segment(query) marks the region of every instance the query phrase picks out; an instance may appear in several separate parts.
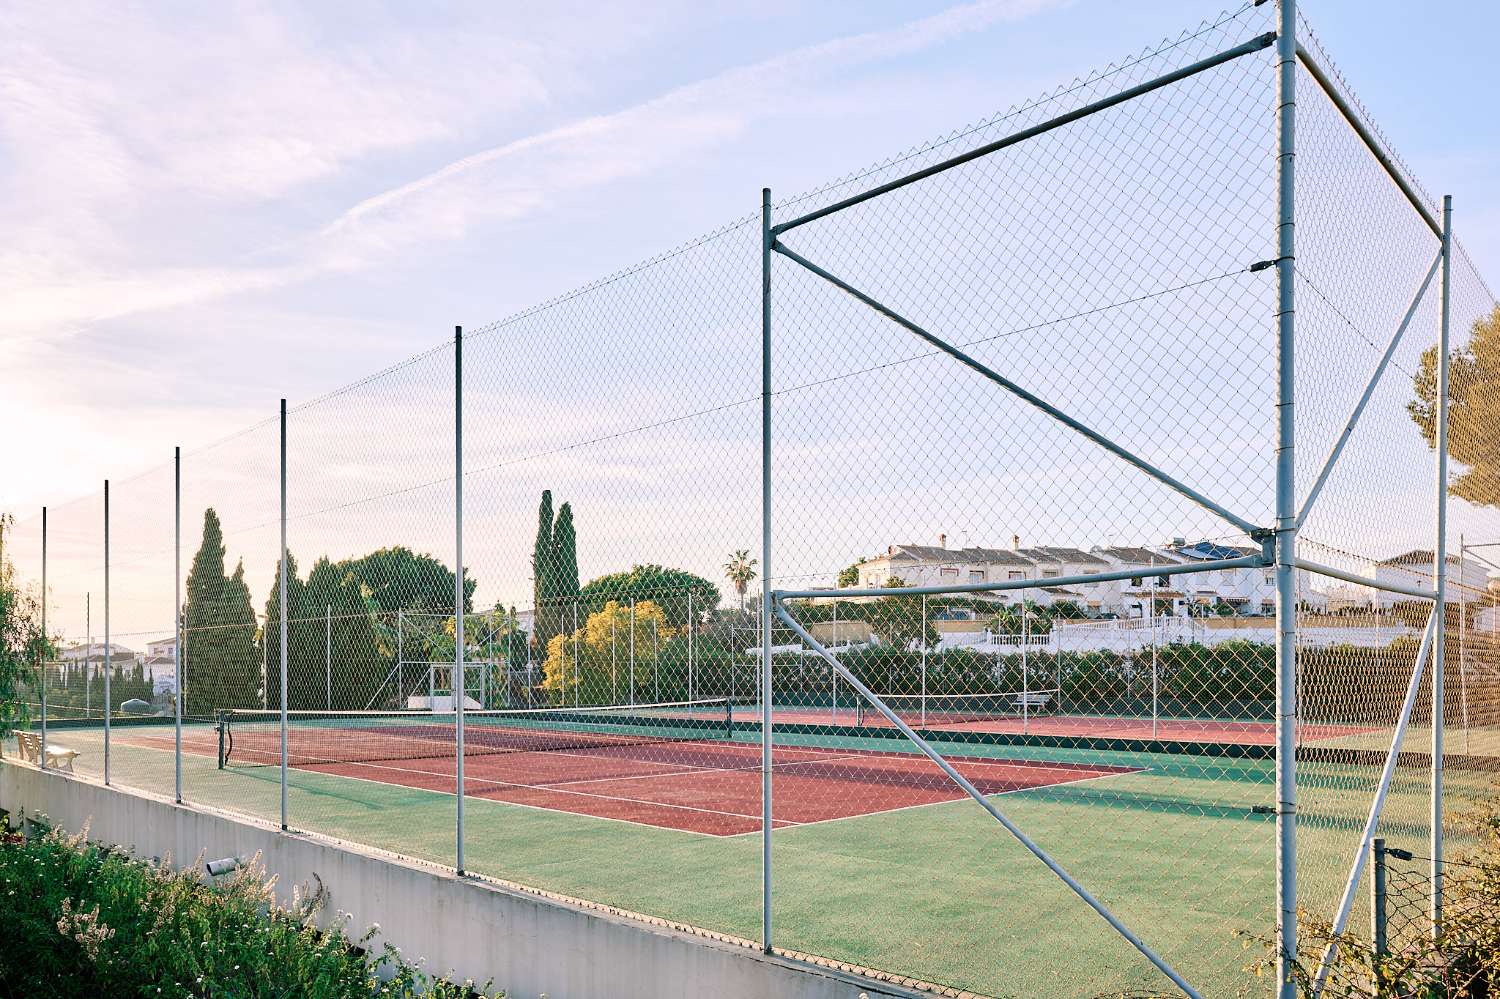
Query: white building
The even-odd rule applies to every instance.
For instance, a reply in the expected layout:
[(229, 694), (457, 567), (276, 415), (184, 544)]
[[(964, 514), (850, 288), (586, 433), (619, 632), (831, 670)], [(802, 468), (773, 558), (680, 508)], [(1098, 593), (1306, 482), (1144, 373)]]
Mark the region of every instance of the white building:
[[(1023, 547), (1013, 535), (1011, 549), (972, 547), (949, 549), (942, 534), (937, 545), (890, 545), (885, 554), (864, 560), (858, 566), (858, 587), (883, 587), (893, 578), (905, 586), (936, 586), (1025, 580), (1043, 584), (1023, 589), (979, 594), (1001, 603), (1019, 603), (1023, 598), (1044, 605), (1072, 602), (1090, 616), (1147, 617), (1153, 597), (1162, 615), (1181, 616), (1231, 613), (1237, 616), (1269, 616), (1275, 612), (1275, 574), (1273, 568), (1245, 567), (1166, 575), (1153, 571), (1165, 567), (1259, 555), (1259, 548), (1231, 546), (1205, 541), (1189, 545), (1181, 537), (1161, 546), (1096, 546), (1087, 551), (1074, 547), (1048, 546)], [(1298, 570), (1299, 602), (1320, 611), (1329, 608), (1328, 593), (1314, 586), (1314, 576)], [(1094, 583), (1077, 581), (1077, 577), (1139, 569), (1139, 575)], [(1045, 586), (1046, 579), (1074, 578), (1066, 587)]]

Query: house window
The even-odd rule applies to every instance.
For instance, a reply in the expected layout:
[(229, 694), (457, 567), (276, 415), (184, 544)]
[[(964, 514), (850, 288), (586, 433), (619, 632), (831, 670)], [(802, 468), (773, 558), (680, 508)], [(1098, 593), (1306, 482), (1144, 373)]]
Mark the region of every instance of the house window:
[(1157, 576), (1157, 585), (1164, 587), (1169, 585), (1169, 577), (1165, 575)]
[(1131, 587), (1138, 588), (1143, 585), (1143, 577), (1132, 577), (1129, 582)]
[(959, 573), (958, 568), (949, 568), (945, 567), (940, 569), (940, 576), (943, 578), (957, 578)]
[(986, 581), (986, 574), (985, 570), (969, 570), (968, 578), (970, 583), (980, 583)]
[(1059, 570), (1055, 569), (1044, 569), (1042, 573), (1043, 578), (1057, 578), (1060, 574)]
[(1024, 571), (1016, 570), (1010, 570), (1008, 573), (1008, 580), (1022, 580), (1026, 578), (1026, 575)]

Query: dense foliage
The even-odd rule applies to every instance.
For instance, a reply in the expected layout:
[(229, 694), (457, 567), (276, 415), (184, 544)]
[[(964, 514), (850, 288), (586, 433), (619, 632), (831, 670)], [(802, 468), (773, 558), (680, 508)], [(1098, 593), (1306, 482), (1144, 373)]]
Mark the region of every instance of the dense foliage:
[[(226, 574), (226, 553), (220, 520), (212, 508), (205, 510), (201, 545), (194, 557), (186, 582), (186, 601), (182, 612), (184, 633), (182, 661), (184, 713), (210, 714), (215, 708), (258, 706), (261, 681), (256, 619), (241, 562), (231, 576)], [(193, 669), (195, 663), (203, 663), (203, 669)]]
[(41, 663), (53, 655), (52, 646), (41, 625), (42, 610), (39, 595), (16, 586), (13, 566), (6, 546), (13, 523), (9, 514), (0, 514), (0, 738), (27, 725), (29, 718), (28, 691), (34, 687)]
[[(1449, 454), (1463, 469), (1453, 478), (1451, 493), (1476, 505), (1500, 506), (1500, 305), (1473, 324), (1469, 341), (1449, 356)], [(1436, 447), (1438, 348), (1434, 345), (1423, 352), (1420, 368), (1414, 378), (1415, 399), (1408, 404), (1408, 410), (1430, 447)]]
[(653, 601), (662, 609), (668, 621), (677, 626), (686, 625), (689, 614), (689, 593), (692, 598), (692, 614), (700, 622), (717, 607), (721, 598), (718, 588), (702, 577), (685, 570), (653, 564), (639, 564), (626, 571), (595, 578), (580, 589), (578, 596), (582, 605), (590, 611), (601, 610), (610, 600), (627, 606), (632, 601)]
[(152, 864), (77, 837), (51, 832), (28, 839), (8, 833), (0, 844), (0, 894), (5, 900), (5, 918), (0, 920), (0, 987), (6, 995), (42, 999), (106, 996), (233, 999), (274, 996), (315, 996), (332, 999), (394, 996), (457, 999), (473, 994), (468, 987), (430, 979), (389, 948), (373, 962), (363, 954), (374, 932), (351, 942), (340, 924), (319, 928), (323, 902), (319, 894), (301, 894), (291, 909), (279, 907), (264, 873), (253, 863), (211, 887), (195, 872), (175, 872), (168, 863)]

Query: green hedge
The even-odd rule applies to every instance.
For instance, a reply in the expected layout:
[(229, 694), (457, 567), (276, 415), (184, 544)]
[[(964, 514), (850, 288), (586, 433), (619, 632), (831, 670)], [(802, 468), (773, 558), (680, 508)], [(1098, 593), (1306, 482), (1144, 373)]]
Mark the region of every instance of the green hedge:
[(210, 887), (197, 872), (176, 872), (167, 864), (149, 864), (126, 853), (53, 831), (27, 839), (7, 831), (0, 846), (0, 995), (47, 999), (105, 996), (234, 999), (257, 997), (418, 997), (452, 999), (483, 993), (427, 977), (389, 948), (372, 961), (364, 952), (375, 930), (352, 942), (340, 929), (314, 926), (322, 899), (301, 897), (290, 911), (278, 906), (265, 874), (254, 863)]

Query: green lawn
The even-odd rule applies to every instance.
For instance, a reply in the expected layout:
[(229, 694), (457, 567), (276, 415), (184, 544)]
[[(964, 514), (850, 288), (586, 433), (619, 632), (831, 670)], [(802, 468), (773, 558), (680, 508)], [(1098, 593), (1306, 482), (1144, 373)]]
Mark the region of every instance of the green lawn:
[[(1147, 962), (972, 801), (962, 800), (777, 830), (773, 837), (773, 937), (778, 946), (996, 996), (1084, 995), (1163, 982)], [(1275, 800), (1271, 762), (971, 745), (954, 751), (1039, 759), (1092, 761), (1145, 767), (1141, 772), (1001, 795), (994, 799), (1018, 825), (1206, 995), (1234, 995), (1258, 949), (1246, 950), (1235, 931), (1264, 936), (1273, 927), (1274, 821), (1251, 810)], [(722, 838), (472, 798), (466, 801), (466, 863), (471, 871), (747, 938), (760, 937), (760, 836)], [(288, 776), (291, 826), (451, 866), (454, 846), (454, 798), (445, 794), (295, 770)], [(1330, 912), (1340, 892), (1378, 772), (1374, 767), (1307, 764), (1298, 768), (1302, 795), (1298, 864), (1303, 903), (1315, 912)], [(280, 791), (277, 768), (216, 769), (213, 759), (184, 755), (185, 799), (275, 820)], [(1426, 772), (1402, 770), (1392, 791), (1381, 830), (1393, 844), (1425, 850)], [(117, 737), (112, 750), (113, 782), (171, 795), (171, 752), (133, 747)], [(97, 776), (102, 755), (101, 732), (76, 729), (56, 732), (54, 739), (84, 752), (78, 769)], [(1488, 774), (1452, 771), (1448, 785), (1455, 801), (1488, 785)], [(903, 744), (881, 738), (868, 744), (889, 751)]]

